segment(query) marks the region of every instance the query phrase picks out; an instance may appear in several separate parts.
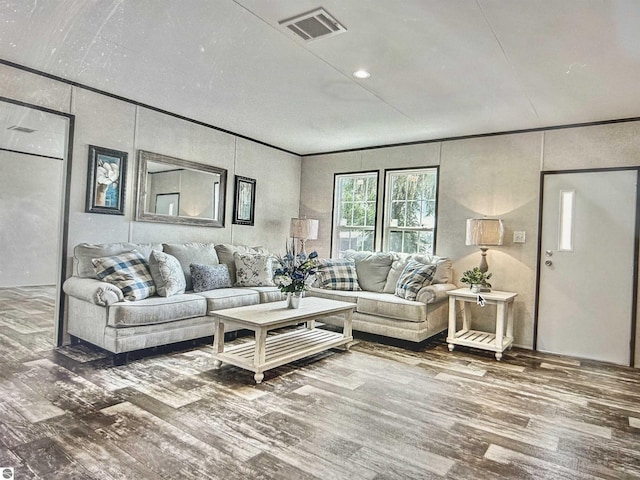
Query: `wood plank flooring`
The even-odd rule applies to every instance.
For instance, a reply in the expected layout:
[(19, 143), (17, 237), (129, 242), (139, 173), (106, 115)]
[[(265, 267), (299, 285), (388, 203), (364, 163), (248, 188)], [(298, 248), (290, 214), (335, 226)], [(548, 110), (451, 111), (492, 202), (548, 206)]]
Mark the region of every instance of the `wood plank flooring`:
[(381, 342), (381, 338), (359, 335), (350, 352), (330, 351), (266, 372), (264, 383), (255, 385), (252, 372), (227, 365), (214, 371), (211, 346), (205, 345), (139, 358), (124, 366), (113, 367), (108, 354), (87, 344), (53, 348), (53, 287), (0, 289), (0, 467), (14, 467), (16, 479), (364, 479), (615, 479), (640, 478), (640, 370), (516, 349), (506, 352), (502, 362), (496, 362), (491, 353), (459, 347), (450, 354), (442, 336), (414, 347)]

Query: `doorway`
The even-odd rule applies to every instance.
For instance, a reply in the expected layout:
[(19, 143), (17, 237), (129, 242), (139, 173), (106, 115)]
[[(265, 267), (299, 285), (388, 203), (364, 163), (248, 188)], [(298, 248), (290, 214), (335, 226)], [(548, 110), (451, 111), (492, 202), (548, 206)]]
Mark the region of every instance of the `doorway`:
[(541, 229), (539, 254), (538, 299), (534, 348), (540, 351), (626, 365), (632, 365), (635, 312), (636, 307), (638, 244), (637, 231), (638, 181), (639, 169), (627, 169), (544, 173), (542, 181)]
[(0, 180), (0, 194), (2, 206), (0, 210), (0, 247), (3, 252), (0, 262), (0, 288), (22, 288), (25, 293), (42, 286), (55, 289), (55, 311), (53, 321), (52, 341), (57, 345), (61, 345), (64, 298), (61, 287), (66, 274), (66, 256), (68, 205), (68, 191), (70, 168), (70, 149), (73, 126), (73, 116), (45, 108), (6, 98), (0, 96), (0, 164), (2, 172)]

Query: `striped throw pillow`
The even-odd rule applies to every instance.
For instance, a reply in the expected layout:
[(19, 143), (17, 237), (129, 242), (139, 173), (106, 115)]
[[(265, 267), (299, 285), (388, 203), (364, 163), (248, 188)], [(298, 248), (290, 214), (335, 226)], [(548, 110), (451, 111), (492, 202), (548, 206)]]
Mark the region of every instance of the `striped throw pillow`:
[(415, 301), (418, 293), (421, 288), (431, 284), (436, 271), (437, 265), (433, 264), (424, 264), (413, 261), (409, 261), (404, 268), (398, 280), (395, 291), (395, 295), (408, 300)]
[(98, 279), (112, 284), (121, 290), (125, 299), (134, 301), (143, 299), (153, 295), (156, 290), (149, 268), (148, 263), (140, 253), (133, 251), (134, 252), (123, 253), (119, 255), (92, 259), (92, 263), (94, 267)]
[(322, 259), (317, 269), (316, 278), (317, 284), (320, 288), (334, 290), (357, 291), (361, 290), (358, 282), (356, 269), (353, 261), (344, 259)]

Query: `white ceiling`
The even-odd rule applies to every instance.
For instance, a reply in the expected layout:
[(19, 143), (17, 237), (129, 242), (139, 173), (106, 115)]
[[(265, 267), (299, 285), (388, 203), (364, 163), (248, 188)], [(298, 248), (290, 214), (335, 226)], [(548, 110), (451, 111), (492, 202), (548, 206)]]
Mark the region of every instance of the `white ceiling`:
[[(640, 0), (123, 0), (119, 1), (47, 0), (0, 1), (0, 58), (201, 121), (300, 154), (313, 153), (434, 139), (640, 116)], [(305, 43), (277, 22), (321, 5), (348, 29), (346, 33)], [(357, 81), (351, 73), (360, 67), (371, 71), (371, 78)]]

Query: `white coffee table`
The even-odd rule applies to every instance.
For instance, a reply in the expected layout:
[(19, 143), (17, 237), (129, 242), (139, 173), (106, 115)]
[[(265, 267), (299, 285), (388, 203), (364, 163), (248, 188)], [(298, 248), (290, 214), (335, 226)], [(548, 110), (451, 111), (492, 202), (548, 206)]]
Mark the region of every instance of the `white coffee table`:
[[(257, 383), (261, 383), (264, 377), (264, 371), (271, 369), (334, 347), (344, 346), (348, 350), (352, 338), (352, 314), (357, 304), (314, 297), (304, 297), (298, 309), (287, 309), (286, 301), (274, 302), (208, 312), (215, 320), (214, 353), (214, 368), (219, 368), (222, 362), (228, 363), (255, 372), (254, 378)], [(224, 339), (225, 324), (255, 331), (255, 341), (245, 343), (225, 348)], [(315, 328), (314, 320), (321, 316), (340, 313), (344, 314), (344, 324), (342, 333), (334, 332)], [(268, 331), (296, 324), (306, 322), (306, 328), (297, 329), (274, 335), (267, 335)]]

